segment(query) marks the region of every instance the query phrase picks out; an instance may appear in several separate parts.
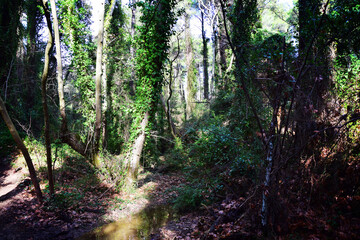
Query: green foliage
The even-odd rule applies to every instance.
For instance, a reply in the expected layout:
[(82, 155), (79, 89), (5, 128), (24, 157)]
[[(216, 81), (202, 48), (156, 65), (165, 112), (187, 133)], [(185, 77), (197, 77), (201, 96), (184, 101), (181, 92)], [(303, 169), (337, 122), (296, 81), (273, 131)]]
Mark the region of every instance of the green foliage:
[(289, 10), (284, 8), (286, 7), (282, 4), (279, 4), (275, 1), (272, 1), (268, 2), (263, 2), (264, 6), (260, 3), (258, 8), (261, 9), (260, 11), (262, 26), (262, 28), (273, 33), (275, 33), (279, 32), (284, 33), (288, 31), (289, 25), (288, 21), (286, 21), (289, 17)]
[(127, 171), (126, 173), (127, 168), (126, 167), (123, 159), (123, 156), (116, 156), (109, 154), (106, 150), (101, 153), (101, 157), (102, 163), (101, 163), (104, 167), (100, 169), (98, 169), (98, 173), (101, 174), (104, 179), (109, 182), (113, 182), (115, 184), (116, 190), (121, 191), (123, 186), (125, 185), (126, 175)]
[(202, 176), (198, 176), (194, 175), (192, 171), (186, 173), (190, 183), (188, 184), (182, 184), (174, 190), (178, 193), (178, 196), (172, 200), (173, 208), (177, 211), (184, 212), (188, 212), (194, 210), (199, 209), (199, 207), (209, 205), (220, 199), (224, 196), (225, 190), (223, 182), (219, 174), (210, 178), (207, 177), (214, 174), (209, 171), (201, 171), (199, 168), (198, 171), (200, 170)]
[(354, 143), (359, 139), (360, 133), (360, 124), (359, 120), (355, 119), (359, 112), (360, 106), (359, 92), (360, 84), (360, 58), (354, 54), (345, 56), (341, 56), (336, 59), (334, 67), (336, 73), (335, 78), (335, 88), (334, 90), (340, 101), (341, 107), (346, 111), (347, 117), (346, 121), (351, 121), (356, 120), (348, 126), (350, 127), (348, 134)]
[[(57, 2), (57, 6), (59, 7), (59, 21), (61, 24), (60, 30), (63, 37), (63, 41), (67, 47), (71, 57), (71, 68), (70, 70), (73, 75), (74, 81), (72, 84), (78, 89), (78, 93), (80, 96), (81, 103), (76, 106), (76, 112), (81, 114), (82, 118), (78, 122), (77, 126), (80, 126), (87, 131), (92, 128), (95, 118), (95, 111), (93, 111), (93, 105), (95, 101), (95, 82), (92, 78), (93, 74), (92, 68), (94, 65), (94, 59), (92, 56), (95, 50), (95, 46), (91, 38), (90, 23), (90, 7), (82, 1), (70, 0), (62, 0)], [(73, 97), (77, 95), (76, 90)]]
[(251, 37), (253, 29), (256, 23), (259, 19), (257, 5), (257, 0), (251, 0), (247, 1), (235, 1), (233, 11), (230, 17), (231, 21), (237, 26), (233, 30), (233, 36), (232, 36), (234, 43), (238, 50), (242, 50), (243, 45), (248, 43)]
[(130, 124), (132, 112), (132, 101), (129, 92), (129, 86), (128, 82), (122, 79), (131, 79), (131, 58), (129, 52), (130, 45), (132, 40), (127, 36), (130, 36), (124, 29), (126, 18), (120, 3), (118, 1), (115, 5), (112, 17), (109, 20), (109, 16), (106, 17), (105, 26), (106, 31), (104, 36), (107, 44), (104, 47), (104, 61), (106, 65), (106, 83), (104, 87), (105, 91), (105, 103), (106, 135), (103, 146), (110, 153), (120, 154), (121, 147), (125, 141), (128, 129)]
[(138, 47), (136, 55), (136, 72), (138, 81), (136, 85), (136, 98), (134, 104), (134, 119), (131, 128), (131, 135), (129, 143), (132, 143), (139, 133), (140, 129), (140, 124), (147, 111), (154, 120), (156, 108), (162, 88), (163, 80), (163, 70), (164, 64), (167, 58), (169, 46), (169, 39), (172, 34), (172, 27), (175, 23), (175, 14), (173, 10), (176, 3), (175, 1), (170, 1), (160, 0), (156, 2), (149, 1), (139, 2), (136, 4), (141, 7), (142, 15), (140, 19), (143, 25), (138, 28), (139, 34), (136, 39), (136, 42)]
[[(69, 191), (60, 191), (62, 192), (57, 192), (55, 196), (48, 198), (45, 202), (43, 208), (48, 211), (58, 211), (65, 210), (71, 207), (71, 208), (76, 209), (79, 205), (79, 204), (84, 197), (84, 195), (79, 191), (67, 192)], [(43, 191), (46, 193), (49, 193), (47, 188)]]
[(352, 53), (359, 53), (360, 49), (360, 43), (359, 45), (360, 37), (360, 3), (356, 0), (350, 0), (344, 1), (340, 0), (332, 1), (330, 12), (328, 15), (329, 23), (328, 25), (331, 38), (335, 40), (337, 44), (337, 51), (340, 56), (345, 54)]
[(344, 108), (347, 109), (351, 108), (355, 110), (360, 107), (359, 98), (358, 92), (360, 87), (360, 57), (353, 54), (347, 56), (343, 56), (336, 59), (335, 64), (335, 70), (336, 74), (335, 81), (335, 88), (339, 98)]
[(173, 205), (174, 209), (181, 212), (185, 212), (197, 209), (200, 206), (204, 199), (204, 194), (206, 190), (202, 188), (199, 184), (198, 184), (190, 186), (186, 185), (181, 186), (177, 191), (179, 192), (179, 196), (173, 200)]
[(190, 157), (206, 165), (214, 165), (223, 163), (227, 162), (231, 160), (234, 154), (236, 154), (238, 147), (234, 144), (239, 140), (233, 137), (230, 131), (226, 127), (220, 126), (216, 124), (213, 124), (208, 127), (203, 128), (198, 130), (198, 139), (194, 143), (190, 151)]
[(188, 144), (189, 152), (189, 156), (191, 160), (192, 167), (199, 168), (210, 169), (208, 168), (218, 167), (222, 168), (223, 166), (230, 167), (232, 175), (236, 173), (242, 175), (247, 173), (247, 170), (252, 169), (255, 164), (258, 164), (261, 153), (259, 145), (256, 141), (252, 143), (256, 146), (251, 149), (246, 145), (246, 141), (243, 139), (245, 131), (240, 128), (236, 128), (231, 131), (229, 127), (225, 125), (221, 118), (215, 116), (213, 119), (201, 126), (194, 128), (192, 135), (192, 139), (190, 144)]
[(10, 65), (11, 61), (15, 61), (15, 55), (19, 42), (19, 26), (21, 30), (20, 20), (19, 22), (21, 10), (20, 10), (24, 2), (20, 0), (5, 0), (1, 2), (0, 11), (0, 36), (2, 36), (0, 39), (0, 53), (3, 59), (6, 59), (6, 61), (2, 60), (0, 63), (0, 83), (2, 87), (5, 82), (6, 76), (9, 70)]

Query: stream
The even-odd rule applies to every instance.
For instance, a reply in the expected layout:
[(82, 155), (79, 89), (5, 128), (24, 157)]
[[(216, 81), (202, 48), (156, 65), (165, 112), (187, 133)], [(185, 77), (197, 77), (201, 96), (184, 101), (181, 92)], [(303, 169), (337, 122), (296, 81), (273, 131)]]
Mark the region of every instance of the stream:
[(152, 207), (148, 207), (143, 210), (137, 214), (124, 218), (120, 219), (119, 221), (107, 224), (100, 227), (90, 232), (85, 234), (76, 240), (96, 240), (130, 240), (151, 239), (150, 236), (153, 233), (158, 229), (164, 225), (170, 220), (173, 219), (174, 215), (170, 206), (154, 206)]

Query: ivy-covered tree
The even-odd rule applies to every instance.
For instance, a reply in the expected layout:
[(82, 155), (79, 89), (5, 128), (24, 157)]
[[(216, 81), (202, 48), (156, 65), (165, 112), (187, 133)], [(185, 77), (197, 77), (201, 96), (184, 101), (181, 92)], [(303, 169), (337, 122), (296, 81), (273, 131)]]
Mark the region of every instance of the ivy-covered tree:
[[(95, 45), (92, 39), (90, 28), (90, 8), (84, 1), (66, 0), (57, 1), (57, 7), (59, 14), (59, 18), (60, 22), (59, 29), (61, 32), (60, 41), (65, 45), (69, 52), (70, 58), (70, 65), (67, 73), (64, 79), (65, 83), (75, 88), (71, 97), (74, 95), (80, 99), (80, 101), (71, 102), (75, 111), (76, 112), (69, 112), (68, 119), (70, 126), (75, 125), (77, 130), (76, 133), (83, 142), (90, 142), (94, 133), (95, 113), (94, 109), (95, 99), (95, 82), (93, 79), (93, 71), (95, 64)], [(65, 101), (70, 99), (65, 97)], [(90, 150), (87, 154), (90, 155)]]
[(163, 82), (163, 70), (164, 64), (167, 58), (167, 51), (169, 47), (169, 39), (172, 33), (172, 27), (175, 22), (175, 18), (174, 7), (177, 1), (160, 0), (155, 1), (146, 1), (137, 3), (141, 8), (142, 13), (141, 20), (142, 25), (139, 29), (139, 36), (137, 40), (138, 49), (137, 50), (137, 71), (138, 81), (136, 85), (136, 90), (134, 110), (134, 114), (135, 118), (132, 122), (130, 143), (131, 145), (131, 152), (128, 163), (128, 177), (130, 182), (137, 176), (140, 158), (145, 141), (149, 123), (154, 119), (157, 104), (159, 100)]

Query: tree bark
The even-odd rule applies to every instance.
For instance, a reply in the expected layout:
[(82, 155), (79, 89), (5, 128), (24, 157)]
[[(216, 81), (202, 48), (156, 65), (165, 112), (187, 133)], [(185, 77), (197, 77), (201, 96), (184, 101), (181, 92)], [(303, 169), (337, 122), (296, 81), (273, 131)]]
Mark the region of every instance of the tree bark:
[[(172, 120), (170, 109), (170, 100), (172, 93), (171, 94), (170, 92), (169, 97), (165, 103), (165, 99), (164, 98), (161, 94), (160, 98), (162, 106), (166, 114), (167, 118), (168, 126), (171, 134), (175, 139), (176, 137), (176, 133), (177, 133), (175, 125), (173, 121)], [(169, 91), (172, 92), (172, 91), (173, 90)]]
[(190, 26), (190, 15), (186, 13), (185, 14), (185, 35), (186, 57), (186, 62), (187, 74), (185, 91), (186, 109), (185, 115), (185, 119), (189, 119), (193, 111), (194, 107), (194, 102), (193, 104), (194, 99), (193, 94), (193, 73), (194, 69), (193, 62), (193, 50), (191, 37)]
[[(218, 16), (216, 12), (214, 14), (216, 15), (212, 16), (212, 23), (213, 41), (213, 51), (212, 72), (212, 76), (211, 85), (214, 86), (215, 86), (216, 79), (218, 78), (219, 74), (217, 71), (216, 67), (217, 63), (218, 42)], [(215, 2), (216, 1), (212, 0), (212, 4), (214, 9), (216, 8)]]
[(128, 183), (131, 183), (136, 179), (138, 171), (141, 154), (144, 146), (146, 134), (145, 133), (146, 126), (148, 125), (149, 117), (149, 112), (146, 112), (142, 120), (140, 125), (141, 131), (140, 133), (135, 140), (133, 144), (132, 151), (132, 153), (129, 165), (128, 176)]
[(29, 154), (27, 149), (19, 135), (12, 121), (7, 112), (6, 107), (1, 97), (0, 98), (0, 112), (12, 136), (18, 147), (21, 151), (24, 157), (28, 167), (30, 176), (32, 183), (34, 186), (38, 201), (41, 202), (43, 201), (42, 193), (38, 182), (35, 169), (33, 165), (32, 160)]
[(47, 4), (47, 0), (43, 0), (43, 4), (42, 6), (44, 10), (45, 15), (49, 33), (49, 36), (45, 51), (45, 59), (43, 72), (41, 81), (42, 97), (42, 103), (44, 115), (44, 129), (45, 141), (46, 153), (48, 173), (48, 177), (50, 194), (54, 195), (55, 191), (54, 190), (54, 181), (52, 167), (51, 149), (50, 132), (50, 126), (48, 109), (47, 100), (47, 83), (49, 67), (50, 52), (53, 46), (52, 25), (51, 27), (50, 13)]
[(86, 145), (82, 143), (74, 133), (69, 132), (67, 125), (66, 108), (64, 97), (64, 85), (62, 69), (61, 49), (60, 42), (59, 25), (57, 16), (55, 0), (50, 0), (53, 19), (54, 37), (56, 49), (57, 69), (57, 81), (58, 85), (59, 105), (60, 114), (61, 120), (61, 124), (60, 135), (62, 142), (66, 143), (72, 148), (80, 154), (87, 157)]
[(202, 33), (203, 49), (202, 54), (203, 52), (203, 66), (204, 78), (203, 82), (204, 94), (204, 99), (208, 100), (209, 98), (209, 85), (208, 66), (208, 51), (206, 35), (204, 24), (205, 19), (204, 18), (204, 14), (202, 10), (201, 12), (201, 19)]
[[(226, 42), (226, 35), (224, 27), (224, 23), (220, 20), (225, 21), (225, 19), (225, 18), (219, 19), (219, 47), (220, 65), (221, 70), (222, 68), (222, 73), (224, 74), (227, 68), (226, 53), (227, 43)], [(218, 14), (222, 14), (222, 11), (221, 13)]]
[(103, 50), (103, 60), (102, 65), (103, 73), (102, 75), (103, 87), (105, 90), (105, 96), (103, 110), (104, 108), (104, 114), (102, 124), (102, 130), (103, 128), (102, 137), (102, 145), (103, 149), (106, 149), (107, 144), (109, 115), (110, 114), (111, 104), (111, 80), (113, 75), (113, 71), (111, 70), (110, 69), (110, 74), (108, 77), (107, 69), (109, 61), (108, 54), (108, 46), (107, 46), (109, 39), (108, 33), (109, 27), (111, 23), (112, 17), (117, 0), (111, 0), (111, 3), (110, 8), (107, 13), (105, 18), (104, 27)]
[(101, 100), (101, 86), (102, 64), (103, 45), (104, 27), (105, 1), (103, 0), (100, 4), (100, 10), (99, 8), (100, 13), (98, 21), (99, 24), (97, 40), (97, 44), (96, 67), (96, 72), (95, 87), (96, 85), (95, 94), (96, 119), (95, 124), (94, 142), (93, 153), (93, 164), (98, 167), (99, 165), (99, 147), (101, 132), (101, 121), (102, 113), (101, 115), (102, 110), (101, 105), (102, 107)]
[[(136, 76), (135, 75), (135, 63), (134, 65), (135, 59), (135, 48), (133, 42), (130, 46), (130, 53), (132, 61), (131, 66), (132, 70), (131, 74), (131, 78), (129, 82), (129, 85), (130, 95), (135, 95), (135, 86), (134, 81)], [(136, 0), (133, 0), (130, 2), (134, 5), (131, 6), (131, 38), (134, 39), (135, 35), (135, 30), (136, 12)]]

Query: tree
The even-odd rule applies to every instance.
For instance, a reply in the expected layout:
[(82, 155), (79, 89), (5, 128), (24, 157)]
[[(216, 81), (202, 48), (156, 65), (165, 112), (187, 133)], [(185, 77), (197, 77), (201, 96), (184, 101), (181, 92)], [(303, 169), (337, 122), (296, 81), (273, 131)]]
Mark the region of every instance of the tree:
[[(6, 0), (2, 2), (0, 8), (0, 35), (2, 36), (0, 42), (0, 52), (4, 58), (0, 63), (0, 82), (2, 86), (6, 89), (6, 85), (8, 80), (7, 77), (10, 69), (11, 63), (15, 61), (15, 53), (18, 48), (19, 40), (19, 31), (17, 31), (20, 24), (20, 12), (23, 2), (22, 0), (10, 1), (12, 0)], [(6, 92), (2, 93), (6, 96)]]
[(209, 98), (209, 85), (208, 66), (208, 49), (207, 45), (208, 41), (206, 37), (206, 33), (204, 27), (204, 14), (202, 10), (201, 14), (201, 18), (202, 34), (203, 50), (202, 48), (203, 60), (203, 65), (204, 77), (203, 81), (204, 95), (204, 99), (208, 100)]
[[(134, 86), (135, 80), (135, 76), (136, 78), (135, 71), (135, 65), (134, 67), (135, 59), (135, 45), (134, 43), (130, 45), (130, 53), (132, 61), (132, 69), (131, 78), (129, 82), (130, 94), (133, 95), (135, 94), (135, 84)], [(134, 39), (135, 37), (135, 30), (136, 12), (136, 4), (137, 0), (132, 0), (131, 3), (131, 38)]]
[(40, 71), (40, 64), (37, 64), (41, 61), (38, 52), (39, 51), (38, 46), (39, 31), (41, 27), (42, 16), (39, 9), (40, 9), (42, 3), (39, 1), (24, 1), (24, 11), (27, 17), (26, 28), (23, 34), (26, 40), (26, 44), (25, 46), (26, 50), (23, 63), (24, 63), (24, 74), (19, 78), (23, 79), (25, 91), (24, 103), (25, 107), (28, 111), (24, 111), (31, 116), (27, 116), (26, 115), (27, 119), (32, 118), (37, 122), (36, 117), (31, 113), (36, 111), (38, 100), (37, 96), (39, 95), (37, 89), (38, 91), (39, 82), (35, 80), (37, 80), (38, 75)]
[(191, 30), (190, 23), (190, 14), (187, 12), (185, 12), (185, 52), (186, 64), (185, 62), (187, 74), (186, 75), (186, 84), (184, 89), (186, 105), (185, 110), (185, 120), (190, 119), (192, 113), (193, 113), (195, 106), (194, 102), (195, 100), (196, 88), (195, 84), (196, 84), (196, 71), (194, 58), (193, 45), (191, 33), (190, 28)]
[(103, 138), (102, 142), (103, 148), (113, 154), (121, 152), (123, 143), (127, 142), (130, 125), (131, 113), (126, 111), (132, 106), (132, 95), (128, 80), (134, 72), (131, 68), (132, 64), (130, 49), (133, 41), (125, 30), (126, 26), (125, 16), (120, 1), (112, 1), (106, 10), (106, 14), (104, 30), (103, 61), (103, 77), (104, 99)]
[(32, 183), (34, 186), (38, 201), (41, 202), (43, 201), (42, 193), (38, 182), (35, 169), (33, 165), (32, 160), (25, 145), (24, 145), (22, 140), (19, 135), (12, 121), (7, 112), (6, 107), (1, 97), (0, 98), (0, 113), (8, 128), (12, 136), (18, 147), (21, 151), (24, 157), (28, 167)]
[(55, 191), (54, 190), (54, 183), (52, 167), (51, 149), (50, 130), (50, 124), (48, 107), (47, 98), (47, 82), (49, 70), (50, 57), (50, 53), (53, 47), (53, 42), (52, 29), (50, 17), (50, 12), (47, 5), (47, 0), (43, 0), (43, 7), (47, 23), (49, 36), (45, 51), (45, 59), (43, 72), (41, 81), (42, 97), (42, 101), (44, 117), (44, 135), (45, 139), (46, 153), (48, 173), (49, 186), (50, 194), (54, 195)]
[[(104, 97), (105, 99), (104, 114), (102, 124), (103, 125), (102, 142), (103, 149), (107, 149), (108, 132), (109, 128), (108, 123), (110, 121), (111, 113), (110, 114), (112, 103), (111, 89), (112, 83), (112, 78), (114, 74), (114, 69), (113, 62), (108, 58), (111, 53), (111, 47), (107, 46), (109, 41), (114, 40), (110, 36), (112, 33), (113, 14), (115, 9), (119, 8), (117, 0), (112, 0), (110, 4), (109, 9), (106, 14), (104, 21), (103, 51), (102, 72), (102, 79), (103, 83), (102, 84), (105, 91)], [(121, 12), (117, 12), (118, 15), (121, 15)], [(107, 73), (109, 70), (110, 74)]]
[[(19, 33), (18, 29), (20, 24), (21, 6), (22, 8), (23, 1), (3, 1), (0, 8), (0, 32), (2, 37), (0, 41), (0, 52), (3, 59), (0, 63), (0, 82), (3, 87), (4, 85), (5, 93), (4, 91), (5, 98), (7, 95), (7, 86), (9, 79), (10, 74), (12, 71), (12, 65), (11, 63), (15, 61), (15, 54), (18, 48), (19, 40)], [(38, 201), (42, 202), (43, 198), (34, 167), (30, 156), (25, 145), (19, 135), (18, 132), (9, 115), (4, 102), (0, 95), (0, 113), (9, 130), (11, 135), (19, 148), (23, 154), (29, 170), (31, 180), (34, 186)], [(11, 59), (11, 62), (6, 60)]]
[(57, 16), (55, 0), (50, 0), (51, 6), (52, 15), (53, 19), (54, 37), (56, 49), (57, 69), (58, 96), (59, 98), (59, 106), (61, 121), (60, 138), (61, 136), (62, 141), (66, 143), (83, 156), (87, 156), (86, 147), (76, 135), (68, 130), (67, 122), (66, 107), (64, 95), (64, 85), (63, 74), (62, 63), (61, 52), (60, 37), (58, 20)]
[(101, 132), (101, 117), (102, 113), (101, 102), (101, 77), (103, 64), (102, 63), (103, 44), (104, 28), (105, 1), (105, 0), (100, 3), (98, 26), (97, 44), (96, 67), (96, 80), (95, 78), (96, 86), (95, 99), (96, 113), (95, 132), (94, 137), (93, 162), (95, 166), (99, 166), (99, 148)]
[[(204, 15), (208, 20), (210, 24), (210, 26), (212, 30), (212, 83), (211, 83), (213, 86), (215, 82), (218, 77), (222, 75), (221, 70), (222, 70), (218, 63), (219, 42), (219, 17), (218, 12), (219, 14), (218, 2), (214, 0), (200, 0), (199, 3), (199, 7), (201, 11), (202, 15)], [(208, 85), (205, 89), (205, 84), (204, 87), (204, 92), (206, 88), (208, 92), (209, 91), (209, 87)]]
[[(68, 112), (67, 120), (70, 130), (74, 125), (76, 130), (71, 130), (86, 144), (90, 146), (88, 153), (89, 157), (92, 153), (92, 148), (94, 137), (94, 127), (96, 119), (96, 112), (94, 111), (95, 97), (95, 82), (93, 79), (96, 58), (94, 54), (97, 50), (91, 34), (90, 27), (91, 22), (90, 17), (91, 15), (90, 8), (84, 1), (70, 0), (58, 0), (57, 4), (60, 23), (59, 29), (61, 34), (60, 40), (70, 57), (70, 65), (64, 65), (64, 69), (67, 70), (65, 75), (64, 82), (73, 89), (73, 92), (80, 101), (71, 102), (75, 110)], [(69, 105), (71, 100), (65, 98)]]
[(146, 133), (149, 122), (154, 116), (157, 103), (159, 99), (163, 80), (163, 75), (162, 73), (163, 65), (167, 57), (167, 53), (169, 41), (171, 34), (171, 28), (175, 22), (175, 18), (173, 10), (176, 1), (159, 0), (155, 2), (147, 1), (138, 4), (142, 7), (142, 15), (141, 19), (143, 26), (139, 28), (140, 35), (138, 39), (137, 62), (137, 71), (138, 81), (136, 89), (135, 107), (134, 112), (136, 117), (133, 122), (131, 127), (132, 133), (130, 140), (131, 146), (130, 158), (128, 164), (128, 180), (130, 185), (137, 175), (140, 158), (146, 137)]

